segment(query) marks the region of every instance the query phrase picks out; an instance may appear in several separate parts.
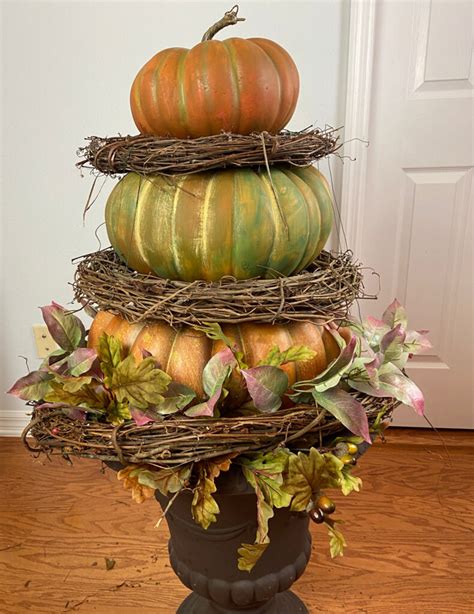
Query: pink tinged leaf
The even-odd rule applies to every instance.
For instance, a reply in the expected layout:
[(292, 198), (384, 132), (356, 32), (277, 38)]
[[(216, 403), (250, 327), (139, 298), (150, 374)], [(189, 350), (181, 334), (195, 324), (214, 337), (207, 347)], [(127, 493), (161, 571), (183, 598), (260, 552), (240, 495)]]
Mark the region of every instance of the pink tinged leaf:
[(337, 358), (331, 362), (327, 369), (320, 374), (311, 381), (317, 389), (321, 392), (338, 384), (343, 374), (347, 371), (354, 361), (356, 354), (356, 349), (358, 344), (358, 340), (354, 335), (348, 344), (342, 350)]
[(354, 434), (360, 436), (369, 443), (371, 443), (368, 420), (366, 412), (361, 403), (348, 393), (342, 389), (338, 388), (334, 388), (321, 393), (314, 390), (313, 397), (317, 404), (327, 410), (349, 430)]
[(349, 379), (348, 383), (352, 389), (356, 390), (363, 393), (380, 398), (393, 397), (391, 393), (377, 386), (374, 382), (358, 379)]
[(401, 324), (397, 324), (396, 326), (385, 334), (381, 340), (380, 345), (380, 349), (384, 356), (384, 362), (391, 362), (400, 359), (405, 350), (403, 346), (406, 337), (406, 333), (402, 328)]
[(386, 323), (371, 316), (368, 316), (364, 323), (364, 335), (367, 341), (372, 348), (379, 348), (382, 337), (391, 329)]
[(274, 412), (280, 408), (282, 401), (282, 397), (289, 385), (287, 374), (281, 368), (270, 366), (260, 366), (240, 371), (245, 380), (248, 391), (257, 409), (264, 412)]
[(378, 382), (378, 370), (381, 365), (383, 361), (383, 357), (379, 354), (376, 354), (373, 359), (373, 360), (368, 363), (364, 364), (369, 380), (373, 383)]
[(430, 349), (433, 347), (427, 336), (426, 336), (429, 331), (423, 330), (421, 331), (408, 331), (406, 336), (405, 343), (405, 349), (412, 354), (416, 354), (421, 353)]
[(19, 379), (7, 392), (7, 393), (26, 401), (37, 401), (42, 400), (49, 390), (49, 382), (53, 379), (53, 375), (45, 371), (34, 371)]
[(211, 358), (203, 369), (203, 387), (206, 393), (211, 398), (217, 391), (222, 389), (233, 368), (237, 366), (237, 362), (231, 349), (226, 347)]
[(402, 373), (402, 372), (391, 364), (392, 370), (381, 373), (379, 378), (380, 384), (380, 388), (391, 394), (395, 398), (401, 402), (411, 407), (420, 415), (424, 415), (425, 404), (423, 394), (416, 384)]
[(156, 367), (157, 368), (161, 369), (161, 365), (159, 361), (154, 357), (152, 353), (146, 349), (142, 348), (141, 351), (142, 358), (145, 360), (146, 358), (150, 358), (150, 357), (154, 359)]
[(97, 353), (96, 350), (89, 348), (77, 348), (68, 358), (67, 363), (71, 376), (80, 376), (90, 371), (97, 357)]
[(137, 426), (143, 426), (151, 422), (156, 421), (156, 418), (152, 417), (150, 412), (147, 410), (142, 410), (138, 408), (130, 406), (129, 410), (131, 415)]
[(405, 309), (396, 298), (387, 308), (383, 314), (382, 319), (390, 328), (394, 328), (396, 325), (400, 324), (403, 329), (407, 329), (407, 318)]
[(186, 416), (191, 417), (213, 417), (216, 404), (219, 400), (221, 391), (219, 389), (210, 399), (202, 403), (193, 406), (188, 409), (184, 412)]
[(84, 408), (68, 406), (63, 408), (63, 413), (73, 420), (84, 421), (86, 420), (87, 411)]
[(85, 340), (85, 328), (79, 318), (72, 314), (56, 303), (52, 301), (52, 305), (41, 307), (43, 318), (52, 337), (61, 348), (67, 351), (71, 351), (83, 345)]
[(161, 415), (166, 415), (173, 414), (183, 409), (195, 399), (196, 393), (188, 386), (172, 381), (168, 386), (167, 390), (163, 394), (164, 399), (160, 404), (156, 406), (156, 412)]

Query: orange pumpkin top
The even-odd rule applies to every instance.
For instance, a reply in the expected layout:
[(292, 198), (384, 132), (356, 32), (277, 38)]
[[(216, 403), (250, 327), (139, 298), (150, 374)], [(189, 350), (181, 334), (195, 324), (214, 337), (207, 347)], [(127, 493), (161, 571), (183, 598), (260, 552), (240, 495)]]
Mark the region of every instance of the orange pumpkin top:
[(260, 38), (232, 38), (222, 41), (212, 40), (212, 36), (225, 26), (234, 24), (243, 19), (237, 17), (237, 7), (235, 7), (207, 31), (202, 41), (191, 49), (171, 48), (161, 51), (146, 63), (136, 76), (131, 89), (130, 101), (133, 118), (141, 133), (182, 138), (208, 136), (225, 131), (243, 135), (263, 131), (276, 133), (284, 127), (293, 115), (299, 92), (299, 75), (295, 64), (289, 54), (279, 45), (271, 40)]

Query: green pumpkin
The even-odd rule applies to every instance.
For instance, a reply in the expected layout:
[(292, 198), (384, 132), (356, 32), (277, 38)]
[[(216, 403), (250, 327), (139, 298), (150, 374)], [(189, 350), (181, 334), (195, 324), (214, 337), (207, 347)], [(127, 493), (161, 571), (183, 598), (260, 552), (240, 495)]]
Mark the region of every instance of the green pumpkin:
[(112, 246), (129, 267), (143, 273), (153, 273), (164, 278), (189, 281), (200, 279), (213, 281), (229, 274), (240, 280), (258, 276), (269, 278), (279, 275), (289, 276), (302, 270), (320, 253), (330, 233), (333, 219), (331, 196), (327, 182), (321, 173), (312, 167), (300, 168), (282, 166), (272, 168), (271, 175), (274, 187), (278, 195), (277, 201), (267, 172), (249, 168), (220, 170), (171, 177), (161, 176), (144, 177), (134, 173), (126, 174), (115, 187), (109, 197), (106, 208), (106, 222), (108, 234)]

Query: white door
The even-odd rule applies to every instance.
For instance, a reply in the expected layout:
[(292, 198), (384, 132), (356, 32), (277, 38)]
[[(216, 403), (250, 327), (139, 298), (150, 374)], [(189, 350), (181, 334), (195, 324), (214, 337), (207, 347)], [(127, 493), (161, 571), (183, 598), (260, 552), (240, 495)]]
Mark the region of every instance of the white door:
[[(355, 136), (368, 139), (369, 148), (358, 142), (352, 141), (345, 151), (358, 159), (344, 164), (342, 208), (348, 242), (362, 262), (378, 271), (381, 276), (381, 291), (377, 302), (363, 302), (363, 312), (378, 315), (395, 296), (406, 306), (411, 328), (428, 328), (434, 348), (427, 354), (415, 357), (408, 371), (425, 393), (427, 416), (437, 427), (474, 428), (474, 419), (472, 230), (473, 186), (473, 4), (469, 1), (446, 0), (368, 1), (361, 3), (352, 1), (347, 123), (350, 132), (344, 138)], [(411, 409), (403, 408), (397, 414), (395, 424), (427, 426)], [(367, 278), (368, 289), (375, 287), (370, 274)]]

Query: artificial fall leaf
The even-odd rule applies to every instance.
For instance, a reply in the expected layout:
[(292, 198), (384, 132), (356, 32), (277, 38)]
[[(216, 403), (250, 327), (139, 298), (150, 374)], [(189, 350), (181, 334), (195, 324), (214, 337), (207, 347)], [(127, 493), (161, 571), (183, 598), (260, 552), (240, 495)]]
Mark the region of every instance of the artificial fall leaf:
[(204, 322), (202, 326), (192, 326), (197, 330), (202, 331), (210, 339), (218, 341), (222, 341), (228, 348), (232, 348), (233, 345), (231, 340), (224, 334), (221, 327), (218, 323)]
[(123, 350), (121, 342), (115, 337), (103, 332), (100, 337), (98, 344), (97, 352), (100, 363), (100, 367), (105, 377), (111, 377), (115, 368), (119, 365), (122, 359), (122, 354)]
[(348, 466), (344, 466), (341, 475), (340, 485), (342, 493), (346, 496), (354, 491), (359, 492), (362, 485), (362, 480), (358, 477), (351, 475), (351, 470)]
[(399, 323), (403, 329), (407, 329), (407, 318), (405, 309), (396, 298), (395, 298), (391, 304), (387, 308), (383, 314), (382, 318), (383, 322), (391, 328), (396, 327)]
[(344, 549), (347, 545), (347, 544), (341, 531), (330, 525), (326, 523), (328, 530), (329, 537), (330, 541), (330, 550), (331, 558), (335, 558), (337, 556), (343, 556)]
[(283, 474), (286, 468), (289, 454), (283, 450), (264, 454), (259, 454), (252, 458), (241, 458), (242, 470), (245, 477), (254, 490), (257, 498), (257, 531), (254, 545), (256, 548), (249, 551), (251, 556), (243, 557), (246, 571), (250, 571), (264, 551), (260, 546), (268, 544), (269, 540), (269, 521), (274, 515), (274, 508), (288, 507), (291, 501), (291, 495), (282, 490)]
[(238, 569), (242, 571), (246, 571), (250, 573), (255, 565), (264, 553), (267, 548), (269, 544), (268, 543), (258, 544), (245, 544), (244, 542), (238, 550), (239, 557), (238, 562)]
[(69, 312), (63, 307), (52, 301), (52, 305), (41, 307), (43, 318), (48, 329), (52, 337), (61, 348), (71, 352), (85, 343), (85, 329), (80, 319), (73, 314)]
[(263, 412), (274, 412), (278, 410), (282, 403), (282, 397), (288, 387), (288, 376), (282, 369), (272, 366), (258, 366), (250, 369), (242, 369), (241, 373), (244, 378), (249, 393), (256, 408)]
[(63, 383), (59, 381), (51, 381), (49, 391), (44, 398), (45, 401), (56, 403), (61, 403), (72, 406), (82, 406), (93, 409), (104, 410), (108, 405), (110, 401), (104, 389), (100, 386), (93, 384), (85, 385), (73, 392), (64, 389)]
[(165, 496), (176, 493), (188, 486), (191, 475), (191, 465), (187, 465), (176, 469), (168, 469), (158, 470), (140, 467), (134, 469), (131, 473), (131, 477), (137, 477), (139, 483), (154, 490), (158, 490)]
[(82, 376), (90, 370), (97, 357), (97, 352), (91, 348), (79, 348), (67, 357), (67, 366), (70, 375), (75, 377)]
[(298, 346), (293, 346), (284, 351), (282, 351), (276, 346), (271, 349), (265, 358), (258, 363), (260, 367), (264, 365), (279, 367), (284, 364), (293, 362), (310, 360), (316, 356), (316, 352), (303, 345)]
[(39, 401), (45, 399), (50, 389), (50, 385), (54, 376), (46, 371), (34, 371), (19, 379), (8, 391), (7, 393), (26, 401)]
[(134, 465), (129, 465), (117, 472), (117, 478), (123, 482), (123, 488), (132, 492), (132, 499), (138, 503), (142, 503), (147, 499), (152, 498), (154, 495), (155, 489), (144, 485), (139, 482), (139, 474), (140, 466)]
[(106, 386), (111, 390), (119, 401), (127, 401), (140, 409), (145, 409), (150, 405), (156, 405), (163, 401), (162, 393), (165, 392), (171, 379), (169, 375), (157, 368), (153, 358), (149, 357), (137, 364), (133, 355), (129, 355), (114, 368), (111, 375), (106, 377), (104, 381)]
[(209, 527), (211, 523), (218, 521), (216, 517), (220, 510), (217, 503), (212, 495), (217, 490), (214, 481), (219, 475), (221, 471), (228, 471), (231, 465), (231, 461), (232, 455), (224, 458), (199, 463), (198, 468), (198, 480), (194, 490), (194, 494), (192, 504), (192, 514), (195, 521), (205, 529)]
[(370, 437), (368, 420), (366, 411), (363, 405), (352, 395), (340, 388), (332, 388), (323, 392), (319, 392), (313, 389), (312, 395), (316, 403), (328, 411), (351, 432), (356, 435), (362, 436), (367, 443), (372, 443)]
[(290, 454), (284, 450), (277, 450), (277, 451), (256, 455), (252, 458), (243, 458), (238, 460), (242, 466), (242, 470), (247, 481), (254, 489), (258, 488), (263, 492), (265, 500), (271, 505), (278, 508), (287, 507), (290, 503), (291, 497), (286, 491), (282, 489), (283, 481), (283, 474), (286, 470)]
[(82, 388), (91, 384), (93, 378), (90, 376), (82, 376), (74, 377), (60, 376), (56, 376), (56, 381), (62, 383), (63, 390), (70, 393), (74, 393), (78, 391)]
[(205, 529), (208, 529), (211, 524), (217, 521), (216, 516), (220, 511), (217, 503), (212, 495), (217, 490), (214, 481), (205, 476), (202, 476), (194, 490), (194, 494), (192, 502), (192, 513), (193, 519)]
[(237, 363), (233, 354), (229, 348), (225, 348), (217, 353), (208, 361), (203, 370), (202, 378), (204, 391), (210, 397), (221, 391), (231, 373), (233, 368), (237, 366)]
[(284, 481), (283, 490), (293, 496), (291, 504), (291, 510), (300, 512), (305, 511), (311, 500), (318, 494), (320, 490), (333, 487), (339, 487), (341, 479), (342, 468), (345, 464), (332, 454), (320, 454), (315, 448), (311, 448), (308, 455), (301, 452), (297, 454), (290, 454), (289, 458), (287, 471), (284, 477)]
[(109, 404), (107, 408), (106, 415), (108, 421), (115, 426), (118, 426), (122, 424), (126, 421), (132, 418), (130, 411), (130, 407), (128, 402), (121, 402), (114, 399)]

